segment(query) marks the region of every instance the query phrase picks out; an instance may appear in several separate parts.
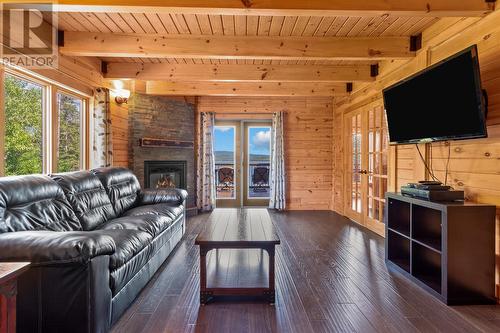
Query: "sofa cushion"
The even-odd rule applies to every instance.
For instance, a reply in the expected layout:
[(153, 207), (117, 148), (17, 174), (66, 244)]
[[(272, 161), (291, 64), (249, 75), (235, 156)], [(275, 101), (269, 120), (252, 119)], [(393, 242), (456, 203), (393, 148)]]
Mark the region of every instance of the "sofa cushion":
[(106, 236), (96, 232), (78, 231), (67, 231), (63, 232), (45, 231), (29, 231), (9, 232), (0, 234), (0, 261), (4, 261), (8, 262), (13, 261), (30, 261), (32, 266), (75, 263), (87, 264), (93, 258), (100, 256), (113, 254), (115, 251), (115, 244), (112, 238)]
[(99, 226), (96, 230), (114, 230), (118, 229), (137, 230), (147, 232), (152, 236), (155, 237), (172, 224), (173, 220), (171, 217), (163, 215), (157, 215), (147, 214), (149, 215), (133, 216), (126, 216), (114, 219), (111, 220)]
[(162, 203), (169, 203), (173, 205), (178, 205), (183, 203), (187, 199), (188, 195), (187, 191), (183, 189), (175, 188), (163, 188), (159, 189), (145, 189), (139, 192), (139, 205), (146, 205)]
[(116, 269), (111, 271), (110, 283), (113, 296), (120, 292), (127, 283), (154, 257), (163, 246), (167, 246), (171, 249), (177, 245), (172, 239), (172, 235), (182, 227), (182, 223), (177, 222), (177, 223), (169, 228), (153, 239), (146, 249), (143, 250), (124, 265)]
[(140, 230), (122, 229), (110, 229), (108, 230), (101, 230), (98, 232), (110, 237), (114, 240), (116, 248), (115, 252), (110, 258), (109, 268), (111, 273), (110, 278), (110, 287), (114, 296), (154, 255), (154, 248), (150, 246), (153, 240), (151, 234)]
[(53, 175), (50, 176), (60, 185), (64, 192), (76, 215), (81, 223), (84, 230), (92, 230), (106, 221), (112, 219), (116, 216), (114, 209), (104, 187), (98, 178), (88, 171), (79, 171)]
[(154, 255), (155, 253), (155, 246), (148, 244), (148, 246), (141, 250), (139, 253), (129, 260), (123, 265), (111, 270), (110, 277), (110, 286), (113, 297), (142, 269)]
[(119, 216), (125, 211), (135, 206), (137, 202), (140, 189), (140, 185), (135, 175), (129, 170), (125, 168), (98, 168), (91, 171), (99, 178), (107, 193), (114, 208), (116, 214)]
[(30, 175), (28, 176), (18, 176), (4, 177), (0, 178), (0, 233), (9, 232), (37, 230), (66, 231), (81, 231), (82, 227), (71, 206), (67, 200), (61, 187), (48, 176), (38, 175)]
[(122, 266), (149, 245), (153, 238), (149, 233), (140, 230), (120, 229), (114, 229), (110, 230), (101, 230), (100, 233), (107, 236), (111, 237), (115, 243), (115, 253), (110, 256), (110, 270), (116, 269)]
[(161, 215), (168, 216), (174, 220), (182, 214), (184, 209), (183, 205), (174, 205), (166, 203), (162, 203), (160, 204), (148, 205), (136, 207), (129, 210), (124, 213), (123, 216), (138, 216), (154, 214), (155, 215)]

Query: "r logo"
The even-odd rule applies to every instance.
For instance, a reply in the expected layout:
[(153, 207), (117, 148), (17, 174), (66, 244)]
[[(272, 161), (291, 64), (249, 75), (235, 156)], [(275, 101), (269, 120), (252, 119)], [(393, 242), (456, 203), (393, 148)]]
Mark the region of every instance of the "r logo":
[(1, 10), (2, 57), (2, 61), (12, 64), (27, 67), (53, 67), (57, 58), (57, 18), (55, 14), (52, 10), (52, 4), (28, 3), (3, 3)]

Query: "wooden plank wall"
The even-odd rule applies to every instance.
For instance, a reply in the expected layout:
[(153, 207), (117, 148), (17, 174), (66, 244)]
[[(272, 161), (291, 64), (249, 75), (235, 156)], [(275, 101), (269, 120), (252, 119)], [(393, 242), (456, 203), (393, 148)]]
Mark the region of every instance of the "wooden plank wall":
[(200, 97), (198, 103), (198, 112), (215, 112), (220, 115), (231, 113), (231, 117), (244, 119), (255, 118), (254, 112), (264, 115), (279, 111), (285, 111), (285, 148), (287, 179), (287, 208), (291, 210), (328, 210), (332, 208), (332, 160), (333, 156), (332, 145), (333, 122), (332, 99), (328, 97), (322, 98), (275, 98), (221, 97)]
[(342, 214), (344, 209), (344, 155), (343, 132), (343, 113), (338, 110), (334, 110), (334, 114), (333, 133), (332, 133), (334, 145), (333, 146), (333, 159), (332, 182), (332, 210), (333, 210)]
[(34, 72), (58, 83), (66, 85), (83, 93), (88, 95), (92, 95), (92, 87), (100, 87), (104, 84), (101, 72), (100, 71), (101, 61), (95, 58), (75, 57), (69, 57), (59, 54), (59, 61), (57, 69), (33, 69)]
[(129, 123), (128, 104), (123, 104), (119, 105), (114, 101), (114, 97), (111, 97), (110, 106), (112, 129), (113, 162), (113, 166), (129, 167)]
[[(490, 102), (488, 120), (489, 138), (483, 139), (451, 142), (448, 182), (457, 189), (464, 189), (468, 200), (497, 205), (497, 284), (500, 276), (500, 148), (500, 23), (500, 11), (498, 10), (484, 18), (452, 19), (442, 19), (423, 33), (423, 48), (414, 59), (405, 64), (397, 61), (381, 64), (381, 74), (373, 84), (357, 86), (349, 100), (336, 105), (336, 112), (348, 112), (368, 105), (382, 105), (381, 89), (429, 65), (437, 62), (473, 44), (478, 45), (483, 87), (487, 90)], [(424, 172), (423, 164), (414, 146), (398, 146), (397, 157), (392, 160), (389, 169), (396, 169), (393, 181), (396, 188), (405, 183), (422, 179)], [(445, 143), (433, 144), (431, 161), (437, 177), (444, 181), (444, 172), (448, 155), (448, 145)], [(471, 223), (480, 223), (480, 221), (471, 221)]]

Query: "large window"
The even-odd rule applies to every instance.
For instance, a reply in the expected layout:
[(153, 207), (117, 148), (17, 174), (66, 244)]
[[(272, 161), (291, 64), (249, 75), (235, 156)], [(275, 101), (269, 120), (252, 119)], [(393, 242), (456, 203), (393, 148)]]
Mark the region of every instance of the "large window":
[(5, 101), (4, 107), (5, 113), (4, 168), (4, 174), (9, 175), (39, 173), (43, 172), (43, 144), (44, 138), (43, 131), (44, 87), (12, 75), (6, 74), (4, 83)]
[(57, 172), (66, 172), (78, 170), (81, 168), (82, 164), (82, 117), (82, 112), (83, 102), (81, 98), (62, 93), (57, 93), (58, 115), (58, 122), (57, 157), (55, 161), (57, 164)]
[(0, 68), (0, 77), (3, 81), (4, 106), (0, 108), (0, 121), (4, 121), (0, 128), (0, 175), (17, 175), (37, 173), (67, 172), (87, 168), (88, 135), (86, 135), (88, 118), (88, 101), (85, 97), (44, 80), (10, 70), (2, 73)]

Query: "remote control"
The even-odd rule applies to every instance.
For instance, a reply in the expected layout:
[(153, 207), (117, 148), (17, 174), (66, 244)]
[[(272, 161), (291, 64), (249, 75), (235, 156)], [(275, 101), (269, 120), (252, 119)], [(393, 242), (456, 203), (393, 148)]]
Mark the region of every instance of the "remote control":
[(419, 181), (418, 183), (422, 185), (441, 185), (442, 183), (438, 181)]

